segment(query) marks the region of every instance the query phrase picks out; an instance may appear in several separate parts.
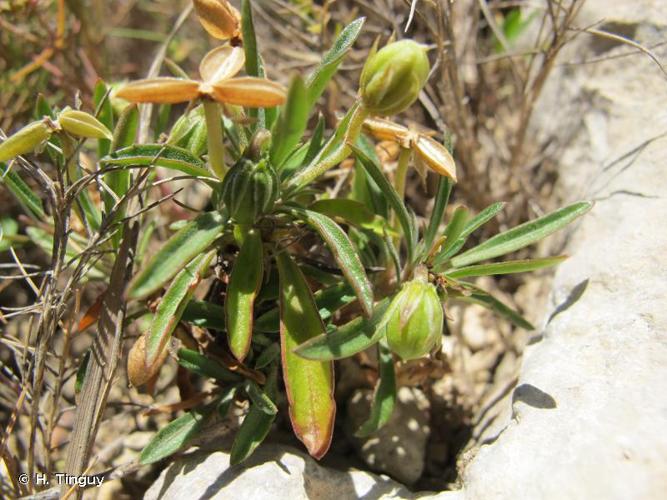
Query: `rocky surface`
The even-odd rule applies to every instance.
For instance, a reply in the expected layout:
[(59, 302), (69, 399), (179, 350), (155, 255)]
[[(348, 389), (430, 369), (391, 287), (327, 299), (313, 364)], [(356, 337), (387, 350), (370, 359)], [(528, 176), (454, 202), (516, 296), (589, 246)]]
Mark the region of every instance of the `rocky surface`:
[(301, 452), (287, 447), (265, 444), (259, 448), (245, 464), (229, 467), (229, 454), (220, 451), (209, 454), (196, 452), (177, 460), (164, 470), (158, 479), (146, 493), (144, 500), (222, 499), (239, 498), (245, 500), (303, 499), (336, 500), (359, 498), (408, 498), (412, 496), (406, 488), (387, 477), (355, 470), (344, 472), (319, 466), (312, 458)]
[(388, 423), (368, 438), (356, 438), (353, 433), (368, 419), (372, 398), (372, 390), (359, 390), (354, 393), (347, 406), (348, 420), (348, 436), (355, 445), (360, 456), (372, 470), (385, 473), (408, 485), (412, 484), (420, 478), (424, 470), (426, 445), (430, 433), (429, 422), (429, 401), (421, 391), (415, 388), (402, 387), (398, 390), (396, 407)]
[[(653, 499), (664, 498), (667, 491), (667, 367), (667, 172), (667, 78), (649, 57), (636, 51), (624, 44), (583, 34), (564, 56), (552, 75), (535, 113), (534, 130), (561, 142), (561, 184), (566, 200), (593, 199), (597, 205), (568, 235), (565, 251), (573, 256), (558, 269), (542, 332), (529, 342), (516, 389), (508, 394), (505, 410), (492, 421), (482, 419), (476, 430), (482, 445), (463, 471), (465, 499)], [(603, 19), (600, 29), (620, 32), (652, 48), (667, 37), (667, 15), (661, 2), (615, 3), (588, 0), (577, 24), (585, 27)], [(667, 50), (656, 46), (655, 52), (667, 65)]]

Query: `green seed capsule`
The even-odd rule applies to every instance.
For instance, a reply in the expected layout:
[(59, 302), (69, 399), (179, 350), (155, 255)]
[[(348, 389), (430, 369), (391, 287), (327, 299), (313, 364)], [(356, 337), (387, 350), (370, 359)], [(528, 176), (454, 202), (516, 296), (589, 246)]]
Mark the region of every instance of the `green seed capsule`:
[(68, 108), (61, 113), (58, 119), (61, 128), (71, 134), (78, 137), (113, 140), (113, 135), (104, 124), (103, 124), (93, 116), (85, 112)]
[(276, 173), (265, 159), (255, 163), (248, 159), (242, 157), (225, 176), (222, 187), (222, 199), (233, 221), (239, 224), (253, 224), (258, 217), (271, 211), (278, 195), (279, 183)]
[(399, 355), (404, 360), (408, 360), (422, 357), (432, 350), (440, 340), (443, 328), (443, 310), (435, 286), (417, 279), (405, 284), (399, 293), (395, 297), (387, 310), (388, 318), (386, 329), (388, 343), (392, 351)]
[(373, 114), (384, 115), (392, 115), (407, 109), (418, 97), (427, 79), (430, 69), (425, 47), (411, 40), (403, 40), (387, 45), (369, 58), (364, 66), (360, 79), (360, 93), (364, 107)]
[(0, 144), (0, 161), (7, 161), (17, 156), (32, 152), (36, 149), (50, 137), (52, 130), (44, 121), (37, 121), (29, 124), (10, 137)]

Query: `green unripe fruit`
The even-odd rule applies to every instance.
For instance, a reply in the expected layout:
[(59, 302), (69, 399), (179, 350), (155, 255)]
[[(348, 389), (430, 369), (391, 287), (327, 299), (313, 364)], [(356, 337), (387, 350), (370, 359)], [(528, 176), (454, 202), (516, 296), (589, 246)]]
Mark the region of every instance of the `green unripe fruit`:
[(387, 340), (391, 350), (397, 354), (404, 360), (419, 358), (430, 352), (439, 342), (442, 334), (443, 326), (443, 310), (436, 290), (433, 285), (421, 280), (416, 279), (405, 284), (399, 293), (395, 297), (387, 310), (388, 318), (386, 329)]
[(43, 121), (37, 121), (29, 124), (4, 141), (0, 143), (0, 161), (7, 161), (17, 156), (32, 152), (41, 146), (44, 142), (48, 140), (52, 133), (52, 128)]
[(222, 186), (222, 200), (229, 212), (230, 217), (238, 224), (253, 224), (259, 216), (270, 212), (278, 195), (279, 181), (275, 172), (266, 160), (260, 160), (257, 164), (246, 158), (241, 158), (230, 170), (225, 176)]
[(364, 66), (360, 79), (360, 93), (364, 107), (373, 114), (384, 115), (392, 115), (407, 109), (418, 97), (427, 79), (430, 69), (425, 47), (411, 40), (403, 40), (387, 45), (369, 58)]

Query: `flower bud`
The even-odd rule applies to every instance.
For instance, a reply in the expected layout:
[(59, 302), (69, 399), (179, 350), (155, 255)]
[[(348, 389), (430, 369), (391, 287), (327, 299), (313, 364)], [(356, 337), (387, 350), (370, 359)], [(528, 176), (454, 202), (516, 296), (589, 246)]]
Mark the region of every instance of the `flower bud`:
[(403, 285), (403, 287), (393, 300), (387, 311), (388, 317), (386, 328), (387, 341), (392, 351), (399, 355), (404, 360), (408, 360), (422, 357), (432, 350), (440, 340), (443, 328), (443, 312), (440, 300), (434, 286), (422, 280), (416, 279)]
[(278, 195), (279, 181), (275, 172), (266, 160), (261, 160), (257, 163), (242, 157), (225, 176), (222, 186), (222, 199), (229, 212), (230, 217), (238, 224), (253, 224), (260, 215), (270, 212)]
[(11, 136), (7, 138), (4, 142), (0, 143), (0, 161), (7, 161), (17, 156), (29, 153), (35, 150), (51, 136), (52, 129), (48, 124), (43, 121), (37, 121), (29, 124)]
[(408, 108), (417, 98), (427, 79), (430, 69), (425, 47), (411, 40), (402, 40), (385, 46), (367, 60), (362, 72), (360, 80), (360, 94), (364, 107), (373, 114), (382, 115), (390, 115), (398, 113)]

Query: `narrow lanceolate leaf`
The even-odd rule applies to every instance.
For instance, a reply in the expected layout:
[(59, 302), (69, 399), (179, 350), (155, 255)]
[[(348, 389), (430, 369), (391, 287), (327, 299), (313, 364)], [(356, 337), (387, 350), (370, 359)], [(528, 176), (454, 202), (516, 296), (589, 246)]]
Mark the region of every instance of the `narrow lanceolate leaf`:
[(392, 353), (385, 341), (378, 344), (378, 358), (379, 378), (374, 392), (371, 410), (369, 417), (354, 434), (358, 437), (366, 437), (375, 432), (387, 423), (392, 415), (396, 399), (396, 384), (393, 357)]
[(539, 259), (517, 260), (497, 263), (474, 265), (449, 270), (445, 272), (448, 277), (458, 279), (467, 277), (508, 274), (531, 271), (559, 264), (568, 257), (565, 256), (552, 257)]
[(204, 162), (187, 150), (179, 147), (169, 145), (157, 144), (149, 144), (145, 145), (136, 145), (127, 147), (114, 152), (99, 161), (101, 165), (134, 166), (149, 166), (162, 167), (180, 171), (188, 175), (199, 177), (212, 177), (212, 175), (205, 166)]
[(344, 57), (354, 43), (360, 32), (366, 18), (360, 18), (347, 25), (334, 42), (331, 48), (323, 57), (321, 62), (311, 75), (307, 79), (309, 106), (310, 109), (325, 90), (327, 84), (336, 72)]
[(438, 189), (434, 201), (434, 205), (428, 225), (424, 235), (424, 251), (429, 252), (437, 234), (439, 226), (441, 222), (448, 203), (452, 188), (452, 184), (451, 180), (441, 175), (438, 179)]
[(588, 202), (578, 202), (558, 210), (532, 221), (523, 224), (493, 237), (474, 248), (467, 251), (453, 258), (451, 262), (454, 267), (460, 267), (509, 253), (527, 246), (540, 240), (565, 226), (590, 210), (592, 203)]
[(126, 295), (130, 299), (142, 299), (154, 293), (198, 255), (207, 250), (216, 239), (221, 236), (224, 231), (224, 219), (218, 212), (209, 212), (202, 214), (175, 233), (149, 261), (143, 270), (132, 279)]
[(445, 263), (451, 249), (455, 247), (465, 228), (467, 218), (469, 213), (467, 208), (463, 206), (459, 206), (455, 210), (450, 221), (447, 225), (443, 234), (444, 242), (442, 248), (434, 261), (434, 266), (437, 267)]
[(70, 109), (66, 109), (59, 115), (58, 122), (62, 129), (71, 134), (78, 137), (89, 138), (104, 139), (111, 140), (113, 137), (111, 131), (95, 117), (83, 111)]
[(415, 249), (411, 243), (414, 239), (413, 234), (413, 227), (410, 216), (403, 202), (394, 188), (388, 180), (378, 165), (374, 162), (360, 149), (355, 146), (351, 146), (352, 149), (367, 173), (375, 182), (386, 198), (396, 215), (403, 231), (407, 242), (408, 255), (408, 259), (411, 260)]
[(516, 326), (529, 330), (533, 330), (536, 328), (518, 312), (483, 290), (466, 282), (464, 286), (473, 292), (468, 296), (457, 297), (457, 299), (468, 303), (477, 304), (487, 308), (506, 318)]
[(24, 182), (20, 176), (5, 164), (0, 162), (0, 183), (5, 184), (10, 191), (27, 212), (29, 215), (42, 220), (46, 217), (41, 198), (35, 194), (29, 186)]
[[(252, 404), (248, 413), (245, 417), (237, 433), (231, 451), (230, 460), (230, 464), (233, 465), (240, 463), (250, 456), (267, 435), (275, 418), (275, 414), (270, 414), (263, 411), (253, 404)], [(277, 369), (275, 365), (267, 378), (264, 392), (265, 396), (273, 402), (276, 398), (277, 386)]]
[(249, 231), (246, 235), (232, 271), (225, 300), (225, 313), (229, 346), (232, 353), (239, 361), (243, 361), (247, 354), (250, 347), (253, 327), (254, 302), (261, 286), (263, 275), (263, 245), (260, 232), (254, 229)]
[(241, 380), (240, 376), (230, 371), (218, 362), (203, 355), (196, 351), (183, 348), (178, 350), (178, 361), (179, 365), (192, 372), (205, 377), (210, 377), (225, 382), (237, 382)]
[(221, 331), (225, 330), (225, 310), (223, 306), (204, 301), (192, 300), (188, 302), (180, 320), (188, 322), (198, 327)]
[(253, 405), (263, 412), (269, 415), (277, 415), (278, 409), (270, 397), (259, 388), (259, 387), (254, 381), (248, 380), (245, 385), (245, 389)]
[(178, 322), (187, 303), (191, 298), (196, 287), (206, 274), (216, 251), (212, 251), (196, 257), (184, 268), (178, 273), (161, 299), (150, 327), (146, 345), (146, 366), (152, 366), (166, 346)]
[(365, 350), (379, 341), (384, 335), (383, 319), (389, 304), (389, 299), (384, 299), (375, 306), (374, 312), (371, 318), (358, 317), (330, 333), (319, 335), (299, 345), (293, 352), (297, 355), (307, 359), (325, 361), (345, 358)]
[(315, 211), (300, 209), (292, 209), (294, 213), (319, 233), (327, 244), (343, 274), (353, 288), (365, 315), (370, 318), (373, 308), (373, 291), (364, 268), (352, 243), (341, 227), (328, 217)]
[(465, 244), (468, 238), (472, 233), (492, 219), (496, 215), (504, 208), (505, 204), (504, 202), (498, 202), (489, 206), (480, 212), (466, 223), (464, 228), (461, 234), (455, 243), (446, 252), (442, 251), (438, 254), (439, 261), (444, 263), (448, 259), (454, 255), (456, 255)]
[(204, 424), (212, 414), (214, 407), (210, 405), (200, 409), (194, 409), (173, 421), (164, 427), (159, 431), (142, 451), (139, 458), (140, 463), (145, 464), (151, 464), (169, 456), (183, 448), (190, 440), (197, 436)]
[(311, 455), (318, 459), (324, 456), (331, 443), (336, 406), (333, 396), (333, 363), (307, 360), (296, 355), (293, 351), (298, 345), (324, 332), (324, 326), (319, 315), (312, 295), (303, 275), (294, 261), (285, 251), (276, 257), (280, 277), (281, 345), (283, 374), (289, 405), (289, 414), (295, 434), (305, 445)]
[(386, 234), (397, 237), (397, 233), (393, 229), (389, 228), (386, 219), (374, 214), (366, 205), (356, 200), (340, 198), (334, 199), (325, 199), (319, 200), (310, 205), (309, 209), (354, 226), (372, 231), (379, 236), (383, 236)]
[[(113, 130), (114, 126), (114, 115), (109, 93), (109, 88), (104, 81), (98, 80), (95, 85), (93, 93), (93, 100), (95, 107), (95, 114), (100, 122), (109, 130)], [(111, 141), (107, 139), (100, 139), (98, 143), (98, 159), (108, 154), (110, 150)]]
[(297, 75), (293, 78), (288, 91), (287, 100), (285, 106), (281, 109), (279, 119), (274, 125), (270, 157), (272, 163), (276, 168), (280, 167), (299, 142), (304, 133), (307, 124), (309, 113), (309, 109), (307, 101), (307, 90), (300, 76)]
[(44, 121), (36, 121), (25, 126), (13, 135), (9, 137), (0, 144), (0, 162), (5, 162), (17, 156), (32, 152), (40, 146), (51, 136), (52, 130)]
[[(352, 288), (347, 282), (340, 282), (317, 291), (314, 295), (314, 299), (318, 308), (321, 318), (326, 321), (338, 310), (357, 299)], [(280, 313), (278, 308), (274, 308), (261, 315), (254, 324), (255, 331), (266, 333), (272, 333), (279, 332), (280, 328)], [(307, 274), (305, 270), (301, 270)]]
[(117, 91), (116, 96), (131, 102), (142, 103), (172, 104), (190, 101), (198, 97), (199, 93), (199, 82), (193, 80), (167, 77), (156, 78), (140, 80), (126, 84)]

